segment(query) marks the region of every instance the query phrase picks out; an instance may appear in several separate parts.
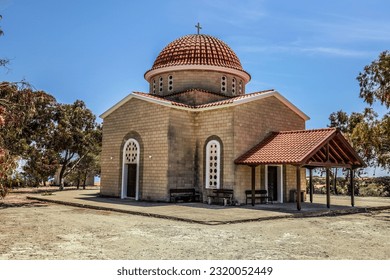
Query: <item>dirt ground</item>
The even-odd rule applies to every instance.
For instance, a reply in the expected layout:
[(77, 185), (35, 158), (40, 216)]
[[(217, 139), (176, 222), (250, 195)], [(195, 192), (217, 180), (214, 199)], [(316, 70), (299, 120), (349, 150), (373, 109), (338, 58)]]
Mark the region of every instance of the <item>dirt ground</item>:
[(198, 259), (353, 259), (390, 259), (390, 210), (359, 214), (329, 217), (303, 218), (295, 218), (217, 226), (203, 225), (104, 211), (93, 210), (26, 200), (26, 193), (10, 193), (0, 204), (0, 259), (6, 260), (25, 259)]

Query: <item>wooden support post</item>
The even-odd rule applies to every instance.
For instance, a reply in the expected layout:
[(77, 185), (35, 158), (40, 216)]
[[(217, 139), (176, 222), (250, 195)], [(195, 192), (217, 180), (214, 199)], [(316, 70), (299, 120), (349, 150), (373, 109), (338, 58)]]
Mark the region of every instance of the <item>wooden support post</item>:
[(330, 208), (330, 172), (329, 167), (326, 167), (326, 192), (327, 204), (327, 208)]
[(256, 175), (256, 166), (251, 166), (251, 179), (252, 187), (251, 185), (252, 195), (252, 206), (255, 206), (255, 183), (256, 179), (255, 181)]
[(296, 192), (297, 210), (300, 211), (301, 209), (301, 177), (300, 166), (297, 166), (296, 169), (296, 180), (297, 188)]
[(314, 190), (312, 178), (312, 170), (314, 169), (310, 168), (309, 171), (309, 182), (310, 198), (310, 202), (313, 203), (313, 194)]
[(351, 205), (353, 208), (355, 204), (354, 197), (354, 171), (352, 167), (350, 170), (350, 179), (351, 195)]

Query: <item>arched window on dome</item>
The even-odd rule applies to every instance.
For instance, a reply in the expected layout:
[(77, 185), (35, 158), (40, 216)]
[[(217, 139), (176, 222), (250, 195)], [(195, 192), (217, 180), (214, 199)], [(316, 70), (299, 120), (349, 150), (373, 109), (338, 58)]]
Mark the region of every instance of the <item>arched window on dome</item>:
[(155, 94), (156, 92), (156, 81), (157, 80), (153, 79), (152, 86), (152, 93)]
[(221, 79), (221, 93), (226, 93), (227, 91), (227, 78), (226, 76), (222, 76)]
[(173, 90), (173, 75), (169, 75), (168, 78), (168, 92), (172, 92)]
[(232, 94), (234, 95), (236, 92), (236, 80), (234, 77), (232, 80)]
[(159, 80), (159, 93), (162, 93), (163, 91), (163, 77), (160, 77)]
[(243, 87), (242, 80), (239, 81), (238, 93), (241, 94), (243, 93)]
[(205, 187), (208, 188), (215, 189), (219, 189), (220, 187), (221, 159), (221, 147), (220, 143), (216, 140), (212, 140), (207, 143), (206, 148), (206, 167), (205, 165), (206, 180)]

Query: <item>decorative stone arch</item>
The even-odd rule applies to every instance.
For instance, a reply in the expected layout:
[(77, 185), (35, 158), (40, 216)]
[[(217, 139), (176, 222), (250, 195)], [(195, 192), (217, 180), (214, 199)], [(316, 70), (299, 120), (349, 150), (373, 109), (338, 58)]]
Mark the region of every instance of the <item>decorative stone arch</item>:
[(204, 149), (204, 159), (205, 189), (218, 189), (222, 188), (223, 184), (223, 145), (221, 139), (217, 136), (214, 135), (207, 138), (205, 142)]
[(130, 132), (124, 139), (122, 147), (121, 168), (121, 198), (131, 198), (136, 200), (140, 200), (141, 194), (142, 162), (143, 147), (141, 139), (138, 133), (134, 132)]

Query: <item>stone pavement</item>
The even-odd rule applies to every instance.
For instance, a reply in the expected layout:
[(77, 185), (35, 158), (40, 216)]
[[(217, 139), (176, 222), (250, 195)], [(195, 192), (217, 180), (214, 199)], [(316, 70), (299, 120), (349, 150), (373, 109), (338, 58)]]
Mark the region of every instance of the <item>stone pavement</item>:
[(286, 218), (307, 217), (349, 214), (386, 209), (390, 209), (390, 198), (366, 197), (355, 197), (355, 207), (350, 207), (350, 197), (342, 196), (331, 196), (331, 206), (329, 210), (326, 206), (326, 195), (314, 195), (313, 203), (307, 202), (302, 202), (302, 211), (296, 211), (296, 203), (270, 204), (256, 204), (254, 207), (250, 205), (232, 206), (228, 206), (210, 205), (202, 203), (178, 203), (146, 202), (115, 198), (99, 197), (99, 189), (88, 190), (74, 190), (54, 192), (50, 195), (41, 194), (29, 195), (28, 198), (43, 201), (79, 207), (101, 210), (105, 210), (138, 215), (182, 221), (187, 222), (212, 225), (258, 221)]

